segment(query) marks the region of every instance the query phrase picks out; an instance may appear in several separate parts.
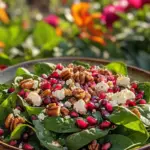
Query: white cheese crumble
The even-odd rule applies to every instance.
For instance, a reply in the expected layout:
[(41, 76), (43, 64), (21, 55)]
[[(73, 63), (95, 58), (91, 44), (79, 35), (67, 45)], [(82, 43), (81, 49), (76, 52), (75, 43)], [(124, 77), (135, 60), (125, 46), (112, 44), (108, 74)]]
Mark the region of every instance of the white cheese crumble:
[(130, 78), (129, 77), (121, 76), (119, 77), (118, 77), (116, 82), (117, 84), (117, 85), (125, 87), (128, 87), (130, 84)]
[(127, 89), (125, 89), (121, 91), (113, 94), (114, 93), (109, 93), (108, 92), (107, 97), (110, 101), (110, 102), (113, 106), (117, 106), (119, 104), (125, 104), (128, 99), (135, 99), (135, 94), (131, 91)]
[(66, 85), (70, 86), (68, 85), (73, 85), (74, 83), (72, 79), (68, 79), (66, 82)]
[(40, 106), (42, 104), (42, 100), (40, 96), (39, 97), (38, 93), (34, 92), (30, 92), (27, 97), (27, 99), (31, 100), (31, 101), (34, 107), (35, 106)]
[(40, 113), (38, 116), (38, 118), (41, 122), (42, 121), (44, 120), (46, 116), (45, 117), (44, 113)]
[(101, 82), (99, 82), (95, 87), (96, 91), (99, 92), (107, 92), (109, 88), (109, 85), (103, 81)]
[(36, 80), (34, 80), (33, 89), (37, 89), (39, 84), (40, 83)]
[(20, 111), (19, 109), (13, 109), (13, 113), (15, 116), (19, 116), (21, 112)]
[(22, 142), (20, 143), (18, 148), (21, 149), (23, 148), (23, 143)]
[(85, 106), (85, 104), (84, 100), (81, 99), (79, 100), (76, 102), (75, 102), (73, 107), (78, 113), (82, 114), (86, 114), (87, 110)]
[(67, 108), (71, 108), (72, 104), (68, 101), (67, 100), (64, 104)]
[(53, 92), (52, 91), (52, 95), (60, 100), (63, 100), (65, 97), (65, 90), (63, 89), (59, 90), (57, 90)]
[(79, 83), (75, 83), (75, 85), (77, 88), (81, 88), (80, 84)]

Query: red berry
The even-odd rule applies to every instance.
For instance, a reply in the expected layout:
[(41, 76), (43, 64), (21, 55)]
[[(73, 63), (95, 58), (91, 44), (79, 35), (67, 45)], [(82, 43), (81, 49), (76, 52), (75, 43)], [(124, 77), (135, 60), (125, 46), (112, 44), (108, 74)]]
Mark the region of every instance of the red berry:
[(137, 83), (132, 83), (131, 86), (132, 88), (137, 89), (138, 85)]
[(121, 91), (119, 90), (121, 90), (119, 86), (115, 86), (114, 89), (114, 93), (119, 92)]
[(23, 149), (26, 150), (34, 150), (34, 147), (27, 143), (26, 142), (23, 146)]
[(116, 78), (112, 75), (111, 75), (107, 77), (107, 80), (110, 81), (114, 81), (115, 79)]
[(56, 67), (56, 69), (62, 70), (64, 67), (62, 64), (57, 64)]
[(70, 116), (73, 117), (78, 117), (79, 115), (77, 112), (73, 111), (71, 113), (70, 111)]
[(136, 96), (136, 100), (141, 99), (143, 98), (143, 94), (137, 94)]
[(109, 150), (111, 147), (111, 143), (109, 142), (104, 144), (103, 143), (101, 150)]
[(128, 106), (132, 106), (131, 107), (136, 105), (135, 101), (129, 100), (127, 100), (126, 103)]
[(82, 119), (77, 119), (76, 122), (77, 126), (82, 129), (86, 129), (88, 127), (88, 123)]
[(32, 120), (37, 120), (37, 116), (33, 115), (31, 117)]
[(107, 104), (107, 100), (101, 100), (101, 105), (104, 106)]
[(95, 109), (95, 107), (94, 103), (90, 102), (89, 101), (86, 105), (86, 107), (87, 109), (93, 111), (91, 110)]
[(50, 89), (51, 88), (51, 84), (47, 81), (44, 81), (41, 85), (41, 89), (43, 90)]
[(22, 88), (22, 90), (18, 92), (18, 96), (19, 94), (22, 98), (23, 96), (24, 98), (25, 92)]
[(112, 106), (108, 101), (105, 106), (105, 107), (108, 112), (112, 112), (113, 111), (113, 107)]
[(99, 126), (101, 130), (102, 129), (109, 128), (111, 124), (111, 122), (110, 122), (106, 120), (107, 121), (103, 121)]
[(49, 97), (48, 97), (44, 99), (43, 102), (44, 105), (48, 105), (51, 101)]
[(58, 72), (54, 71), (50, 76), (53, 78), (58, 78), (59, 76)]
[(132, 88), (129, 90), (132, 91), (135, 95), (135, 90), (136, 89)]
[(24, 98), (27, 98), (29, 93), (30, 92), (25, 92), (24, 94)]
[(17, 141), (15, 140), (13, 140), (9, 142), (9, 145), (14, 146), (18, 145), (17, 144)]
[(0, 128), (0, 136), (3, 136), (4, 132), (4, 130)]
[(54, 89), (54, 91), (59, 90), (63, 89), (62, 88), (62, 85), (61, 84), (57, 84)]
[(90, 116), (89, 115), (86, 119), (89, 124), (92, 125), (96, 125), (97, 123), (97, 119), (93, 118), (95, 117)]
[(142, 99), (139, 101), (139, 104), (146, 104), (147, 103), (146, 100)]
[(109, 93), (113, 93), (114, 92), (113, 89), (109, 88), (107, 92)]
[(100, 92), (102, 93), (99, 93), (99, 98), (101, 99), (105, 99), (106, 98), (106, 94), (104, 92)]
[(139, 91), (139, 94), (144, 95), (144, 91)]
[(11, 87), (11, 88), (8, 89), (8, 93), (12, 93), (16, 90), (15, 89)]
[(53, 84), (57, 84), (59, 82), (54, 78), (50, 78), (50, 82), (53, 86)]

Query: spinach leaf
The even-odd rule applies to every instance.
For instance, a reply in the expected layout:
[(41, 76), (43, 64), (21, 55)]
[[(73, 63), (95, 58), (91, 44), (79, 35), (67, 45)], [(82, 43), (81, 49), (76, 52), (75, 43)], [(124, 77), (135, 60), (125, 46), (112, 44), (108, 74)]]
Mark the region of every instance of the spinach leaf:
[(35, 74), (41, 76), (43, 74), (47, 74), (47, 75), (51, 73), (52, 73), (52, 72), (55, 68), (55, 64), (49, 63), (39, 63), (35, 64), (34, 68)]
[(142, 82), (144, 83), (140, 83), (139, 82), (138, 87), (140, 90), (144, 91), (144, 97), (148, 104), (149, 102), (150, 104), (150, 82)]
[(19, 68), (18, 68), (16, 72), (16, 76), (21, 76), (25, 74), (30, 74), (30, 72), (25, 68), (21, 67)]
[(147, 139), (149, 136), (147, 131), (140, 119), (133, 113), (128, 109), (124, 107), (120, 106), (121, 107), (116, 107), (112, 114), (109, 116), (108, 117), (109, 120), (115, 124), (123, 126), (127, 131), (128, 133), (128, 137), (133, 140), (134, 143), (144, 143)]
[(21, 124), (17, 126), (13, 131), (10, 136), (10, 137), (11, 140), (15, 140), (20, 139), (22, 134), (26, 129), (27, 127), (32, 129), (34, 131), (36, 130), (31, 126), (27, 124)]
[(103, 119), (100, 112), (98, 111), (94, 112), (96, 113), (92, 113), (92, 116), (98, 120), (98, 124), (99, 123), (103, 121)]
[(10, 94), (8, 98), (7, 98), (1, 103), (0, 108), (0, 117), (1, 115), (0, 120), (0, 125), (2, 125), (3, 124), (5, 119), (8, 115), (8, 114), (12, 112), (12, 108), (14, 108), (16, 104), (17, 96), (17, 94), (15, 93), (11, 93), (13, 94)]
[(73, 64), (83, 66), (88, 69), (90, 68), (90, 65), (88, 63), (76, 60), (77, 61), (73, 61)]
[(4, 90), (8, 89), (10, 85), (4, 84), (0, 84), (0, 92), (2, 92)]
[(33, 120), (33, 122), (36, 132), (37, 137), (43, 146), (47, 148), (49, 150), (63, 150), (63, 147), (60, 145), (56, 146), (56, 145), (52, 143), (55, 141), (56, 141), (56, 137), (55, 133), (51, 132), (44, 128), (44, 125), (38, 120)]
[(105, 136), (105, 137), (100, 139), (100, 143), (105, 143), (110, 142), (112, 145), (110, 149), (111, 150), (125, 150), (132, 145), (133, 145), (133, 143), (131, 139), (126, 136), (118, 134), (112, 134)]
[(113, 63), (109, 63), (108, 65), (104, 66), (109, 70), (113, 72), (118, 74), (125, 75), (125, 76), (128, 75), (127, 68), (127, 66), (122, 62), (111, 62)]
[(72, 134), (71, 135), (67, 137), (66, 142), (66, 144), (69, 149), (70, 150), (77, 150), (81, 148), (86, 145), (92, 141), (96, 139), (98, 139), (107, 135), (108, 134), (108, 130), (101, 130), (97, 128), (91, 128), (89, 129), (83, 130), (83, 131)]
[(81, 130), (76, 126), (75, 121), (75, 119), (71, 118), (66, 119), (61, 117), (47, 117), (46, 119), (45, 117), (44, 123), (44, 127), (48, 130), (58, 133), (68, 133), (77, 132)]

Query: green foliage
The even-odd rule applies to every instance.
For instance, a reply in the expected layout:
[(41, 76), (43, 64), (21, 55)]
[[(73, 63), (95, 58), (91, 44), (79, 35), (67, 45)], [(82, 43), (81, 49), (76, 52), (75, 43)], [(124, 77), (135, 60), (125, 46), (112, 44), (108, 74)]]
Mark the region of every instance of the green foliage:
[(88, 69), (89, 67), (90, 69), (90, 65), (88, 63), (80, 61), (74, 61), (73, 64), (78, 65), (80, 65)]
[(30, 72), (25, 68), (21, 67), (19, 68), (18, 68), (16, 72), (16, 76), (21, 76), (25, 74), (30, 74)]

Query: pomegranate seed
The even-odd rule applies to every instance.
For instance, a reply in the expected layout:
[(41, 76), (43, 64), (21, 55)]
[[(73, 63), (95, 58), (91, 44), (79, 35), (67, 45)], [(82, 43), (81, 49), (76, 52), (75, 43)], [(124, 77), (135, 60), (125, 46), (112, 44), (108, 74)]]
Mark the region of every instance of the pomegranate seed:
[(132, 83), (131, 86), (132, 88), (137, 89), (138, 85), (137, 83)]
[(17, 144), (17, 141), (15, 140), (13, 140), (9, 142), (9, 145), (14, 146), (18, 145)]
[(11, 87), (11, 88), (8, 89), (8, 93), (12, 93), (16, 90), (15, 89)]
[(90, 102), (89, 101), (86, 105), (86, 107), (87, 109), (93, 111), (91, 110), (95, 109), (95, 107), (94, 103)]
[(132, 88), (129, 90), (132, 91), (135, 95), (135, 90), (136, 89)]
[(77, 119), (76, 122), (77, 126), (82, 129), (86, 129), (88, 127), (88, 123), (82, 119)]
[(104, 129), (110, 127), (111, 123), (112, 122), (105, 120), (107, 121), (104, 121), (99, 125), (100, 129)]
[(44, 79), (47, 79), (49, 77), (45, 74), (43, 74), (40, 76)]
[(141, 94), (137, 94), (136, 96), (136, 100), (144, 98), (143, 97), (143, 95)]
[(103, 143), (101, 150), (109, 150), (111, 147), (111, 143), (109, 142), (104, 144)]
[(127, 100), (126, 103), (126, 105), (131, 106), (131, 107), (136, 105), (135, 101), (129, 100)]
[(102, 112), (101, 113), (104, 118), (110, 115), (108, 111), (104, 109), (100, 111)]
[(97, 119), (93, 118), (95, 117), (90, 116), (89, 115), (86, 119), (89, 124), (92, 125), (96, 125), (97, 123)]
[(111, 75), (107, 77), (107, 80), (110, 81), (114, 81), (115, 79), (116, 78), (112, 75)]
[(54, 71), (51, 75), (52, 78), (59, 78), (59, 76), (58, 72)]
[(28, 140), (29, 136), (28, 133), (24, 133), (22, 138), (23, 138), (24, 141)]
[(61, 70), (65, 67), (61, 64), (57, 64), (56, 67), (56, 69)]
[(99, 74), (98, 73), (97, 71), (93, 71), (92, 74), (93, 77), (95, 77)]
[(115, 86), (114, 89), (114, 93), (119, 92), (121, 91), (119, 90), (121, 90), (119, 86)]
[(48, 97), (44, 99), (43, 102), (44, 105), (48, 105), (51, 101), (49, 97)]
[(0, 129), (0, 136), (3, 136), (4, 132), (4, 131), (1, 127)]
[(25, 92), (24, 94), (24, 98), (27, 98), (29, 93), (30, 92)]
[(107, 100), (101, 100), (101, 105), (104, 106), (107, 104)]
[(37, 116), (33, 115), (31, 116), (31, 120), (37, 120)]
[(109, 88), (107, 92), (109, 93), (113, 93), (114, 92), (113, 89)]
[(59, 82), (54, 78), (50, 78), (50, 82), (53, 86), (53, 84), (57, 84)]
[(139, 94), (144, 95), (144, 91), (139, 91)]
[(23, 96), (24, 98), (25, 92), (22, 88), (22, 90), (18, 92), (18, 96), (19, 94), (22, 98)]
[(142, 99), (139, 101), (139, 104), (146, 104), (147, 103), (146, 100)]
[(51, 88), (51, 84), (47, 81), (44, 81), (41, 85), (41, 89), (43, 90), (50, 89)]
[(101, 99), (105, 99), (106, 98), (106, 94), (103, 92), (102, 91), (99, 95), (100, 100)]
[(33, 146), (29, 145), (31, 144), (26, 143), (23, 145), (23, 149), (26, 150), (34, 150)]
[(72, 111), (71, 113), (70, 111), (70, 116), (73, 117), (78, 117), (80, 115), (76, 112)]
[(54, 91), (59, 90), (63, 89), (62, 88), (62, 85), (61, 84), (57, 84), (54, 89)]
[(113, 111), (113, 107), (112, 106), (108, 101), (105, 106), (105, 107), (108, 112), (112, 112)]

